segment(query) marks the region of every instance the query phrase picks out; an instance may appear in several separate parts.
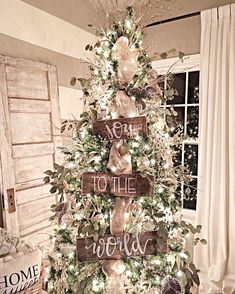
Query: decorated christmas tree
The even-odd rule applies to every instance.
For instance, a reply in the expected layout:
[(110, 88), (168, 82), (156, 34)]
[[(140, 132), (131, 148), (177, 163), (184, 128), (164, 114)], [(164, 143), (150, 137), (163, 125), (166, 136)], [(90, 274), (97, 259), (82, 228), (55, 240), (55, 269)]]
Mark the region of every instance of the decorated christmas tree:
[[(178, 127), (174, 128), (175, 114), (174, 109), (164, 107), (168, 99), (173, 99), (175, 92), (171, 87), (172, 75), (158, 76), (151, 66), (151, 60), (142, 46), (143, 40), (142, 26), (132, 7), (127, 7), (123, 19), (114, 22), (108, 29), (97, 34), (98, 40), (95, 45), (87, 45), (86, 49), (94, 52), (96, 61), (90, 65), (91, 78), (87, 80), (74, 77), (71, 81), (74, 85), (77, 79), (83, 86), (85, 109), (81, 116), (81, 120), (76, 125), (72, 147), (62, 149), (66, 159), (64, 165), (54, 164), (54, 171), (46, 171), (45, 182), (52, 184), (51, 193), (59, 193), (60, 202), (52, 206), (54, 214), (51, 219), (54, 225), (54, 233), (52, 237), (53, 249), (49, 256), (50, 264), (48, 268), (49, 292), (59, 294), (66, 293), (143, 293), (148, 294), (161, 293), (166, 294), (189, 293), (192, 286), (199, 283), (197, 271), (185, 248), (186, 238), (191, 234), (200, 233), (201, 226), (195, 227), (181, 220), (181, 205), (178, 193), (181, 182), (191, 181), (186, 169), (180, 165), (177, 159), (179, 147), (183, 139)], [(206, 241), (195, 238), (194, 243)]]

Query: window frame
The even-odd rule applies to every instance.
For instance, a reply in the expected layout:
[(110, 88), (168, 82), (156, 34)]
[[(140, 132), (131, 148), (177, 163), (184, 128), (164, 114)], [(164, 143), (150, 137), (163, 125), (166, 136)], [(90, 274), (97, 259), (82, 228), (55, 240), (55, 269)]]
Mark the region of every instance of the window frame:
[[(158, 60), (153, 61), (152, 64), (153, 69), (160, 75), (166, 74), (169, 70), (172, 66), (172, 69), (170, 70), (173, 74), (182, 73), (186, 73), (186, 75), (190, 72), (195, 71), (199, 71), (200, 73), (200, 54), (193, 54), (195, 55), (184, 56), (184, 62), (180, 61), (178, 57)], [(195, 224), (196, 214), (196, 210), (187, 209), (182, 207), (182, 219), (193, 224)], [(186, 144), (193, 144), (193, 142), (197, 144), (199, 149), (200, 147), (200, 138), (196, 139), (198, 140), (194, 140), (190, 141), (186, 140), (182, 143), (183, 147)], [(188, 79), (186, 79), (186, 88), (188, 88), (188, 84)], [(188, 103), (185, 103), (181, 105), (183, 106), (187, 106), (188, 108)], [(199, 100), (199, 110), (200, 108), (200, 98)], [(199, 178), (199, 174), (197, 174), (197, 179)], [(191, 107), (195, 104), (190, 104)], [(185, 120), (187, 120), (187, 118), (185, 115)], [(182, 154), (183, 154), (184, 157), (184, 151)], [(185, 90), (188, 91), (188, 89)]]

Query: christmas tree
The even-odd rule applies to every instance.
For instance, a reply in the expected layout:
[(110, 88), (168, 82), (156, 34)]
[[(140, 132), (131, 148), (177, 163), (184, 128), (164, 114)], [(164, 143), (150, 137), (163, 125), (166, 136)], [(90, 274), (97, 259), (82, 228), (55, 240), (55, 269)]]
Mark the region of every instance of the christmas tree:
[[(195, 227), (181, 220), (181, 205), (178, 190), (182, 182), (187, 183), (190, 179), (186, 169), (177, 162), (178, 151), (183, 138), (178, 128), (173, 128), (175, 113), (174, 109), (164, 107), (168, 99), (173, 99), (175, 92), (171, 87), (172, 76), (170, 72), (165, 76), (159, 77), (151, 65), (151, 60), (142, 46), (143, 40), (143, 28), (132, 7), (127, 7), (123, 20), (115, 21), (108, 30), (97, 33), (98, 41), (94, 46), (87, 45), (86, 50), (94, 51), (96, 61), (90, 65), (91, 79), (72, 78), (72, 84), (79, 80), (82, 84), (86, 109), (76, 127), (72, 146), (68, 148), (61, 148), (66, 158), (64, 165), (54, 164), (54, 171), (47, 170), (44, 182), (52, 184), (51, 193), (59, 193), (60, 202), (52, 206), (53, 215), (54, 233), (52, 237), (53, 249), (49, 256), (50, 264), (48, 268), (49, 288), (50, 293), (143, 293), (147, 294), (162, 293), (167, 294), (190, 293), (190, 288), (195, 284), (199, 285), (198, 271), (190, 260), (189, 254), (185, 249), (186, 240), (189, 235), (199, 233), (202, 226)], [(206, 241), (195, 238), (194, 244)]]

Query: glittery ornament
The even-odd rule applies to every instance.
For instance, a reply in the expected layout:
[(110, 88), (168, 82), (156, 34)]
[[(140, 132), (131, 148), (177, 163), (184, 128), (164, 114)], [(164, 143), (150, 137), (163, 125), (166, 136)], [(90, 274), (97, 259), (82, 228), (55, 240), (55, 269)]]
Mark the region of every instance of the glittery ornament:
[(162, 280), (161, 287), (161, 294), (179, 294), (181, 291), (181, 287), (177, 279), (173, 278), (172, 276), (168, 275)]

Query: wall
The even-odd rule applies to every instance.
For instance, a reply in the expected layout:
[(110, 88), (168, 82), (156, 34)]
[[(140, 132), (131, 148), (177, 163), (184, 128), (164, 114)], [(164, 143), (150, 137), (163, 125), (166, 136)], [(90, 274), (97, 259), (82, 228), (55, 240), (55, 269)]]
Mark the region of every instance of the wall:
[[(69, 119), (78, 118), (82, 110), (82, 93), (78, 86), (72, 89), (69, 83), (72, 76), (87, 77), (87, 65), (80, 60), (88, 54), (84, 50), (86, 44), (95, 42), (96, 37), (88, 32), (83, 30), (72, 24), (19, 0), (0, 0), (0, 54), (29, 59), (49, 63), (57, 66), (59, 87), (61, 114), (62, 119)], [(199, 53), (200, 47), (200, 17), (196, 16), (191, 18), (151, 27), (145, 29), (146, 36), (145, 41), (145, 45), (149, 50), (150, 56), (157, 52), (160, 53), (174, 48), (187, 54), (187, 55)]]
[(69, 119), (78, 118), (82, 110), (82, 91), (77, 87), (72, 89), (69, 83), (72, 76), (78, 76), (87, 77), (87, 65), (80, 60), (85, 57), (85, 46), (89, 43), (95, 43), (95, 36), (69, 23), (18, 0), (0, 0), (0, 54), (39, 61), (55, 65), (57, 66), (60, 99), (61, 119)]
[[(146, 36), (144, 46), (149, 49), (149, 55), (152, 56), (156, 53), (160, 53), (168, 51), (172, 49), (176, 49), (176, 51), (181, 51), (188, 55), (200, 53), (200, 16), (196, 16), (184, 19), (147, 28), (146, 27), (145, 31)], [(177, 55), (172, 53), (171, 57), (175, 57)]]

